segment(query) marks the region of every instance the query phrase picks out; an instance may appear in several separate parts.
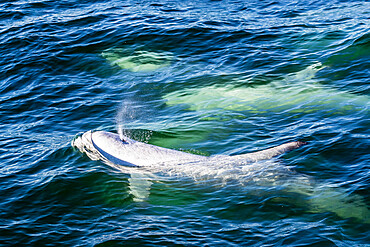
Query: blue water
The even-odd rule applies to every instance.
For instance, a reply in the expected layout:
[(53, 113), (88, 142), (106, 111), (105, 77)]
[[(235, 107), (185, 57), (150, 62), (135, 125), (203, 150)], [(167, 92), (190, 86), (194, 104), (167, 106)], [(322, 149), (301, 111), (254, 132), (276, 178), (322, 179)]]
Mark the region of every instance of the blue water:
[(369, 111), (370, 5), (368, 1), (186, 1), (84, 1), (17, 0), (0, 3), (0, 178), (0, 246), (7, 246), (315, 246), (370, 246), (369, 214), (362, 217), (339, 216), (334, 210), (313, 210), (309, 203), (311, 199), (296, 193), (289, 193), (274, 185), (258, 188), (209, 181), (196, 181), (188, 177), (155, 177), (146, 201), (136, 202), (130, 192), (130, 175), (98, 161), (93, 161), (71, 147), (70, 143), (77, 134), (90, 130), (122, 131), (137, 140), (165, 147), (206, 155), (247, 153), (295, 140), (308, 141), (307, 145), (274, 161), (325, 186), (333, 188), (344, 198), (357, 198), (365, 208), (370, 206), (369, 139)]

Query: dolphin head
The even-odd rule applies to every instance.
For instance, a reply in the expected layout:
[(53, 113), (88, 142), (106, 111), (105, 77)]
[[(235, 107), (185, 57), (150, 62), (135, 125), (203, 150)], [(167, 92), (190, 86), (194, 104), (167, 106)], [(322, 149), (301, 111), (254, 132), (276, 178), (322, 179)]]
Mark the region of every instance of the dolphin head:
[[(80, 135), (78, 135), (72, 140), (71, 145), (76, 148), (81, 152), (86, 154), (90, 159), (95, 160), (101, 160), (107, 163), (112, 163), (117, 165), (130, 166), (135, 166), (135, 165), (121, 159), (116, 156), (111, 154), (110, 150), (115, 149), (119, 149), (135, 141), (134, 141), (126, 137), (124, 141), (117, 135), (109, 132), (101, 131), (88, 131)], [(117, 153), (116, 151), (112, 153)]]

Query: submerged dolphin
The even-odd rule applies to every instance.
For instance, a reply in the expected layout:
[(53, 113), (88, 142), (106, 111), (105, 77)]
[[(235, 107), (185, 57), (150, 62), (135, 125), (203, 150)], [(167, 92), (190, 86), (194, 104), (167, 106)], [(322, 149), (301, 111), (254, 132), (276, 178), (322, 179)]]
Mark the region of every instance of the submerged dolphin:
[[(243, 185), (251, 184), (258, 187), (283, 187), (286, 193), (292, 193), (303, 196), (303, 204), (309, 207), (310, 212), (332, 212), (343, 218), (354, 218), (370, 224), (370, 212), (360, 196), (348, 195), (339, 188), (324, 184), (316, 183), (308, 176), (291, 171), (288, 167), (269, 160), (284, 153), (296, 149), (306, 143), (298, 141), (286, 143), (269, 149), (251, 153), (231, 156), (219, 155), (207, 157), (156, 146), (133, 140), (127, 137), (120, 137), (120, 135), (104, 131), (89, 131), (72, 140), (72, 146), (77, 148), (93, 160), (100, 160), (131, 175), (129, 182), (130, 193), (134, 196), (134, 201), (142, 201), (148, 198), (151, 184), (151, 174), (159, 173), (174, 176), (186, 176), (198, 180), (210, 181), (217, 179), (223, 182), (235, 181)], [(264, 189), (257, 194), (264, 193)], [(302, 202), (296, 202), (296, 204), (302, 204)]]
[(112, 49), (106, 51), (101, 54), (103, 58), (104, 58), (108, 61), (113, 65), (119, 66), (120, 68), (128, 70), (132, 72), (149, 72), (157, 70), (166, 67), (170, 65), (173, 58), (170, 53), (160, 52), (138, 51), (132, 52), (126, 51), (122, 49)]
[[(369, 97), (364, 95), (359, 95), (344, 91), (337, 90), (333, 88), (319, 83), (316, 73), (326, 67), (320, 63), (315, 63), (300, 71), (286, 75), (283, 79), (274, 81), (263, 85), (254, 85), (252, 80), (244, 82), (244, 86), (238, 86), (233, 83), (229, 83), (226, 85), (208, 85), (200, 87), (189, 87), (165, 94), (163, 98), (168, 106), (182, 105), (187, 110), (203, 112), (214, 110), (241, 111), (247, 111), (253, 113), (287, 112), (292, 113), (310, 113), (318, 111), (323, 111), (338, 114), (343, 114), (343, 111), (353, 110), (364, 111), (369, 104)], [(242, 83), (241, 80), (237, 85)]]

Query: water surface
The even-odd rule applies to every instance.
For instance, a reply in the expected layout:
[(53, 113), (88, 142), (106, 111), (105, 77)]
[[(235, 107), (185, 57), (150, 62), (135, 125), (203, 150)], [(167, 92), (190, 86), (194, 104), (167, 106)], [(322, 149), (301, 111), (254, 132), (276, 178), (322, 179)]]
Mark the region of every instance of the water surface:
[(124, 133), (138, 140), (161, 146), (204, 155), (233, 155), (254, 151), (295, 140), (309, 141), (307, 146), (274, 160), (278, 166), (289, 167), (293, 174), (303, 174), (318, 183), (338, 191), (342, 197), (357, 198), (365, 205), (370, 205), (369, 184), (369, 31), (369, 3), (364, 1), (226, 1), (79, 1), (21, 0), (0, 3), (0, 114), (1, 118), (0, 133), (0, 244), (6, 246), (43, 246), (48, 245), (99, 246), (151, 246), (155, 245), (218, 246), (357, 246), (370, 244), (368, 222), (355, 217), (342, 217), (330, 210), (314, 210), (309, 207), (309, 198), (287, 193), (278, 186), (262, 187), (252, 183), (246, 186), (214, 181), (198, 181), (186, 176), (158, 177), (151, 186), (148, 198), (141, 202), (135, 201), (130, 191), (130, 175), (82, 155), (69, 145), (76, 134), (95, 129), (117, 132), (122, 127)]

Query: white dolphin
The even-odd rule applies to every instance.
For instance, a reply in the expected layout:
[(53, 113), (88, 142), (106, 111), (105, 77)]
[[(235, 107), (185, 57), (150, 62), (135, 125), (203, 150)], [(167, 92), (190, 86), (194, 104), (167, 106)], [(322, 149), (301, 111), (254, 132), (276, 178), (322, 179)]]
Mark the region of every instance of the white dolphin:
[[(88, 131), (73, 141), (72, 145), (76, 147), (81, 151), (86, 153), (91, 159), (102, 159), (113, 163), (119, 165), (135, 167), (148, 167), (152, 168), (159, 167), (173, 163), (178, 164), (194, 163), (195, 162), (202, 161), (203, 165), (211, 164), (213, 167), (212, 160), (223, 161), (233, 163), (244, 164), (272, 158), (286, 152), (302, 146), (305, 142), (291, 142), (272, 148), (252, 153), (232, 156), (223, 156), (221, 155), (208, 157), (165, 148), (133, 140), (127, 137), (123, 137), (123, 141), (118, 134), (104, 131)], [(94, 153), (94, 157), (90, 157)]]
[(370, 224), (370, 212), (360, 196), (348, 195), (339, 188), (314, 182), (314, 180), (308, 176), (291, 171), (288, 167), (275, 162), (272, 158), (302, 146), (306, 142), (291, 142), (261, 151), (233, 156), (219, 155), (207, 157), (156, 146), (133, 140), (127, 137), (122, 138), (117, 134), (104, 131), (89, 131), (72, 140), (72, 146), (77, 148), (93, 160), (100, 160), (131, 175), (129, 187), (135, 201), (145, 201), (149, 195), (152, 174), (166, 174), (172, 176), (184, 176), (203, 181), (220, 180), (224, 183), (233, 181), (245, 186), (251, 183), (258, 186), (267, 187), (277, 186), (285, 188), (286, 193), (295, 193), (304, 196), (304, 202), (311, 212), (332, 212), (343, 218), (354, 218)]

